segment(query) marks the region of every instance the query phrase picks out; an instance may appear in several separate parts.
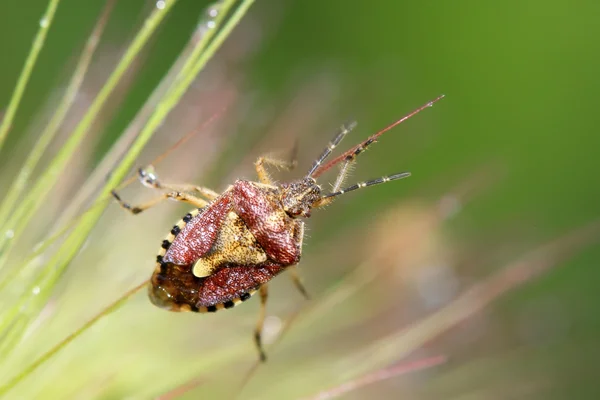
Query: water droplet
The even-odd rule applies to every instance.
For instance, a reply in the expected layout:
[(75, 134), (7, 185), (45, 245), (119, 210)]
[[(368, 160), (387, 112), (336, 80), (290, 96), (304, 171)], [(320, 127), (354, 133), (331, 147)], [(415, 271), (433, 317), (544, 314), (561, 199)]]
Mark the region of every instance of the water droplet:
[(48, 27), (49, 23), (48, 19), (45, 17), (41, 19), (39, 23), (40, 27), (44, 28)]
[(161, 10), (165, 8), (166, 4), (167, 3), (163, 0), (158, 0), (156, 3), (156, 8)]
[(7, 230), (5, 233), (6, 238), (11, 239), (14, 237), (14, 231), (12, 230)]
[(201, 35), (205, 34), (207, 30), (215, 29), (217, 25), (215, 20), (219, 15), (221, 11), (222, 3), (220, 1), (213, 4), (213, 5), (206, 9), (204, 16), (199, 22), (198, 26), (198, 30)]
[(34, 295), (38, 295), (39, 294), (41, 289), (40, 288), (39, 286), (35, 286), (32, 290), (32, 292)]
[(222, 6), (221, 2), (217, 2), (211, 6), (206, 10), (206, 13), (209, 18), (216, 18), (220, 12), (221, 6)]

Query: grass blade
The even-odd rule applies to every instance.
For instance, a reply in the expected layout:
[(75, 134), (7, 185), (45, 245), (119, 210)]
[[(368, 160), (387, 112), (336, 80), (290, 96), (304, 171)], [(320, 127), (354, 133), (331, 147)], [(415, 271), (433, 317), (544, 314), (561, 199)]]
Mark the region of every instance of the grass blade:
[(303, 400), (326, 400), (338, 398), (353, 391), (368, 385), (410, 373), (440, 365), (447, 361), (447, 357), (443, 356), (437, 356), (402, 364), (395, 365), (371, 372), (360, 377), (319, 393), (317, 395), (306, 398)]
[[(14, 236), (18, 236), (23, 230), (44, 201), (45, 197), (61, 175), (75, 151), (96, 119), (100, 111), (133, 61), (163, 20), (177, 0), (171, 0), (161, 9), (156, 8), (146, 20), (143, 26), (96, 97), (88, 110), (67, 141), (62, 147), (49, 166), (19, 206), (11, 215), (0, 231), (12, 231)], [(13, 242), (4, 235), (0, 235), (0, 270), (4, 267), (10, 248)]]
[[(31, 174), (37, 165), (43, 153), (56, 135), (74, 101), (84, 79), (92, 58), (94, 54), (107, 21), (117, 0), (107, 0), (106, 4), (90, 36), (80, 57), (72, 77), (63, 97), (50, 121), (41, 134), (25, 162), (19, 173), (8, 190), (7, 194), (0, 207), (0, 221), (6, 221), (17, 201), (22, 195), (29, 181)], [(0, 289), (4, 282), (11, 279), (11, 276), (7, 276), (0, 285)]]
[[(118, 186), (130, 169), (145, 145), (170, 111), (177, 103), (197, 74), (217, 50), (241, 19), (253, 1), (245, 0), (235, 11), (232, 16), (228, 18), (220, 30), (216, 26), (214, 40), (201, 41), (203, 50), (193, 54), (197, 54), (197, 59), (190, 63), (190, 67), (182, 69), (181, 76), (175, 83), (172, 89), (161, 100), (156, 109), (123, 159), (113, 172), (99, 195), (100, 199), (107, 198), (111, 190)], [(95, 207), (84, 214), (70, 234), (24, 293), (19, 300), (3, 318), (1, 322), (4, 328), (11, 326), (15, 323), (30, 319), (47, 301), (57, 280), (70, 262), (80, 249), (103, 212), (105, 206)], [(62, 342), (47, 355), (43, 356), (40, 363), (35, 363), (17, 375), (16, 380), (22, 380), (39, 365), (84, 331), (96, 321), (102, 317), (103, 313), (93, 319)], [(229, 1), (224, 4), (232, 6), (236, 1)], [(123, 301), (119, 300), (115, 304), (121, 305)], [(38, 287), (36, 291), (31, 290)]]
[(50, 0), (43, 16), (39, 23), (39, 28), (30, 51), (20, 75), (3, 119), (0, 125), (0, 150), (2, 147), (5, 139), (12, 125), (12, 122), (16, 113), (39, 54), (43, 48), (48, 31), (53, 21), (56, 10), (61, 0)]
[(122, 297), (115, 301), (78, 329), (64, 339), (20, 372), (6, 384), (0, 387), (0, 397), (17, 384), (29, 374), (34, 371), (46, 361), (49, 359), (61, 349), (94, 324), (100, 319), (116, 310), (128, 300), (132, 296), (147, 285), (148, 281), (145, 281), (126, 292)]
[[(95, 120), (100, 110), (126, 71), (177, 0), (173, 0), (166, 3), (165, 7), (161, 9), (156, 8), (146, 20), (142, 28), (138, 33), (88, 110), (83, 118), (45, 172), (38, 180), (35, 186), (12, 214), (4, 228), (12, 230), (16, 237), (22, 232), (39, 207), (43, 204), (46, 195), (60, 176), (74, 152)], [(67, 239), (55, 257), (51, 259), (46, 268), (24, 292), (22, 296), (11, 309), (3, 314), (0, 320), (0, 334), (4, 334), (5, 330), (14, 323), (15, 318), (22, 318), (34, 314), (37, 307), (30, 306), (22, 308), (36, 296), (36, 305), (43, 304), (49, 295), (46, 284), (54, 280), (47, 280), (48, 276), (58, 277), (62, 271), (57, 264), (65, 265), (78, 251), (78, 246)], [(2, 235), (0, 239), (0, 270), (6, 262), (10, 248), (15, 241), (8, 241), (6, 236)], [(104, 207), (98, 207), (94, 213), (83, 218), (84, 225), (91, 229), (90, 225), (97, 220)], [(82, 223), (73, 231), (80, 235)], [(79, 241), (75, 241), (80, 247), (86, 235)], [(32, 292), (33, 288), (40, 288), (40, 292)], [(66, 260), (63, 264), (60, 260)]]

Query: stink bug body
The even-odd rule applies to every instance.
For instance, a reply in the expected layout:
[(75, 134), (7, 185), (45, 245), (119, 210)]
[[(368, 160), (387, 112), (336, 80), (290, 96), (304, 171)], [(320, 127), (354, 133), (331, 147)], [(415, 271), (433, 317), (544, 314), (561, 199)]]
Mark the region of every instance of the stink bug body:
[[(197, 207), (177, 222), (162, 243), (157, 256), (155, 269), (150, 282), (149, 297), (155, 305), (173, 311), (213, 312), (239, 304), (259, 291), (261, 299), (261, 311), (254, 338), (262, 360), (266, 357), (260, 340), (267, 296), (267, 283), (279, 273), (296, 265), (301, 257), (304, 227), (303, 219), (311, 216), (311, 210), (331, 203), (337, 196), (353, 190), (410, 176), (407, 172), (392, 175), (342, 188), (343, 182), (357, 156), (385, 132), (438, 101), (440, 96), (355, 146), (326, 164), (322, 164), (348, 132), (354, 127), (354, 123), (343, 126), (303, 178), (287, 183), (278, 184), (272, 181), (265, 169), (266, 164), (291, 170), (296, 161), (286, 162), (261, 156), (255, 164), (259, 182), (238, 180), (221, 194), (206, 188), (192, 185), (161, 184), (152, 172), (140, 169), (140, 178), (145, 185), (166, 191), (161, 197), (150, 202), (134, 207), (122, 201), (115, 191), (113, 195), (122, 207), (135, 214), (139, 213), (163, 199), (170, 198), (189, 203)], [(340, 164), (340, 171), (330, 192), (325, 195), (315, 179), (336, 164)], [(294, 269), (291, 276), (299, 290), (307, 295)]]

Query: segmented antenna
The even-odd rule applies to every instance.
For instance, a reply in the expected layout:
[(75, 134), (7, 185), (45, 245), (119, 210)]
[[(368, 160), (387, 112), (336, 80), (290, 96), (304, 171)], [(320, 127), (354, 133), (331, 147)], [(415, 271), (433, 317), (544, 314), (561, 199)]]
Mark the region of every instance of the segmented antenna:
[(335, 197), (343, 194), (348, 192), (374, 185), (380, 184), (391, 181), (405, 178), (411, 175), (409, 172), (405, 172), (387, 176), (382, 177), (373, 180), (361, 182), (335, 192), (322, 197), (325, 199)]
[(314, 172), (321, 164), (331, 153), (349, 132), (356, 127), (357, 124), (354, 120), (341, 126), (338, 132), (334, 138), (328, 145), (320, 156), (313, 164), (310, 170), (307, 175), (307, 177), (311, 177)]
[(369, 145), (373, 143), (383, 134), (410, 118), (427, 108), (432, 107), (434, 103), (442, 99), (445, 95), (440, 95), (435, 99), (416, 109), (375, 134), (371, 136), (364, 141), (353, 147), (344, 153), (320, 167), (319, 166), (326, 156), (330, 154), (331, 150), (327, 150), (323, 153), (325, 157), (322, 157), (313, 166), (309, 175), (315, 178), (319, 177), (321, 175), (335, 165), (344, 160), (349, 161), (365, 150)]

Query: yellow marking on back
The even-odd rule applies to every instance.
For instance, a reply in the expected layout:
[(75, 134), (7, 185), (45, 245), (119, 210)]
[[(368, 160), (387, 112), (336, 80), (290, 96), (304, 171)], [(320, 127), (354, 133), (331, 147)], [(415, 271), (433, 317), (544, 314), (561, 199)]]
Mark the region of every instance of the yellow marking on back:
[(226, 263), (238, 265), (254, 265), (262, 263), (267, 260), (267, 256), (256, 240), (256, 239), (242, 220), (236, 213), (230, 212), (223, 223), (211, 250), (195, 262), (192, 271), (195, 276), (201, 278), (209, 276), (222, 265)]

